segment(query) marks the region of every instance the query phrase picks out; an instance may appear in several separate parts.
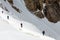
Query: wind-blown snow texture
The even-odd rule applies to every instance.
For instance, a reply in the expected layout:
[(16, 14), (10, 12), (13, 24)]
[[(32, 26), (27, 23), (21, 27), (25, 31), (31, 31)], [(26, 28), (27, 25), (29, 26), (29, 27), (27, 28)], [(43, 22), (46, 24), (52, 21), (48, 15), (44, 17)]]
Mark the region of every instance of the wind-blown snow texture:
[[(21, 10), (21, 13), (16, 12), (11, 6), (8, 2), (8, 1), (5, 2), (2, 0), (1, 1), (4, 7), (6, 7), (9, 11), (10, 12), (9, 15), (10, 15), (16, 19), (19, 20), (25, 21), (29, 22), (35, 25), (37, 29), (38, 28), (40, 31), (41, 34), (41, 31), (45, 30), (46, 31), (46, 35), (50, 36), (51, 37), (56, 38), (58, 40), (60, 39), (59, 37), (60, 37), (60, 34), (59, 36), (60, 33), (59, 29), (60, 30), (59, 28), (60, 24), (59, 26), (60, 23), (53, 24), (53, 23), (48, 22), (46, 18), (44, 19), (40, 19), (35, 16), (29, 12), (25, 5), (23, 0), (13, 0), (14, 2), (14, 6), (15, 6)], [(19, 23), (19, 22), (18, 20), (18, 25)], [(6, 6), (6, 4), (7, 4), (7, 5)], [(38, 30), (38, 32), (39, 32), (39, 31)]]
[[(37, 29), (35, 27), (34, 25), (31, 24), (26, 22), (22, 21), (23, 24), (24, 24), (22, 29), (21, 28), (19, 28), (20, 27), (19, 22), (21, 22), (21, 21), (19, 21), (13, 18), (13, 17), (11, 17), (11, 15), (6, 14), (6, 11), (3, 10), (0, 8), (0, 27), (1, 29), (0, 29), (0, 37), (1, 37), (1, 40), (17, 40), (18, 39), (18, 40), (54, 40), (54, 39), (47, 36), (44, 36), (41, 33), (36, 32)], [(7, 16), (9, 16), (9, 19), (7, 19)], [(2, 11), (4, 12), (2, 13)], [(31, 28), (33, 28), (32, 30)], [(28, 25), (30, 25), (28, 26)], [(18, 30), (18, 29), (20, 29)], [(20, 30), (20, 31), (19, 31)], [(34, 31), (33, 31), (34, 30)]]

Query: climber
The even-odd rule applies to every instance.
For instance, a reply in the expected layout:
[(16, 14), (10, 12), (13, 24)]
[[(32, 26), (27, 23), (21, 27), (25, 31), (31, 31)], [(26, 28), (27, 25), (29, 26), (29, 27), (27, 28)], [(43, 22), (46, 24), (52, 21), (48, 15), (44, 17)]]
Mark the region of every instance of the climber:
[(21, 22), (21, 27), (22, 29), (23, 25)]
[(3, 14), (3, 11), (2, 12)]
[(42, 31), (43, 36), (45, 33), (45, 31)]
[(7, 16), (7, 19), (9, 19), (9, 16)]

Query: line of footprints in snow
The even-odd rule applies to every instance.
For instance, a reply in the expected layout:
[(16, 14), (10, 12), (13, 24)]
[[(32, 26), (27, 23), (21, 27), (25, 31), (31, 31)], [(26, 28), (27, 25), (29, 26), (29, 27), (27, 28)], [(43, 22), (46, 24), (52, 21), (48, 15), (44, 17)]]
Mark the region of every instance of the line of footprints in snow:
[[(20, 23), (21, 27), (22, 29), (23, 27), (23, 23)], [(42, 32), (43, 36), (45, 33), (44, 29)], [(4, 12), (5, 11), (1, 11), (3, 15)], [(9, 20), (9, 16), (7, 16), (8, 21)]]

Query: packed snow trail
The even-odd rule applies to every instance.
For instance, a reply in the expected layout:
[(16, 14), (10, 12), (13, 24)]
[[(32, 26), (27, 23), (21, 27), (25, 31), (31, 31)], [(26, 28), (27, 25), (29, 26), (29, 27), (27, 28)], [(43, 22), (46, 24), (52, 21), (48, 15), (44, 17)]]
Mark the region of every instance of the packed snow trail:
[[(23, 28), (27, 28), (28, 30), (36, 31), (36, 32), (39, 32), (39, 30), (33, 25), (32, 24), (24, 21), (21, 21), (13, 18), (12, 16), (7, 14), (8, 12), (5, 11), (4, 10), (0, 10), (1, 15), (0, 15), (3, 19), (7, 20), (10, 24), (12, 24), (16, 29), (21, 28), (21, 26), (20, 23), (22, 23), (23, 24)], [(9, 16), (9, 19), (6, 17)], [(1, 13), (3, 11), (3, 13)], [(25, 27), (24, 27), (25, 24)], [(28, 26), (31, 26), (31, 27)], [(29, 25), (29, 24), (31, 24)], [(1, 8), (0, 8), (1, 9)], [(32, 26), (33, 26), (33, 27)], [(31, 28), (32, 27), (32, 28)]]
[[(25, 27), (25, 24), (22, 29), (20, 28), (20, 25), (19, 24), (20, 24), (20, 21), (15, 19), (13, 17), (11, 17), (11, 15), (6, 14), (7, 12), (3, 10), (0, 8), (0, 17), (7, 21), (9, 24), (13, 25), (13, 26), (15, 29), (18, 29), (18, 30), (21, 29), (20, 31), (27, 34), (27, 35), (31, 35), (35, 37), (40, 38), (42, 40), (44, 39), (44, 40), (56, 40), (47, 36), (43, 36), (41, 33), (35, 32), (35, 30), (38, 30), (36, 29), (34, 30), (34, 31), (30, 29), (30, 30), (29, 29)], [(32, 26), (32, 29), (34, 26), (33, 25), (29, 25), (29, 26)], [(7, 19), (7, 16), (9, 16), (9, 19)], [(26, 24), (26, 22), (22, 22)], [(2, 11), (4, 12), (2, 13)], [(30, 23), (27, 23), (30, 24)], [(25, 27), (25, 28), (24, 27)]]
[(14, 27), (9, 24), (8, 23), (8, 22), (0, 17), (0, 40), (54, 40), (48, 37), (44, 36), (41, 35), (41, 39), (40, 37), (34, 37), (25, 33), (26, 32), (18, 31), (17, 30), (13, 28)]
[[(22, 29), (24, 32), (30, 32), (30, 33), (34, 33), (35, 34), (36, 32), (38, 32), (38, 29), (37, 28), (35, 28), (35, 26), (30, 23), (28, 23), (24, 21), (19, 21), (19, 20), (14, 19), (13, 17), (11, 17), (11, 15), (6, 14), (7, 12), (3, 10), (1, 10), (1, 8), (0, 8), (0, 12), (1, 14), (0, 14), (0, 17), (2, 17), (4, 20), (8, 21), (9, 24), (13, 25), (15, 29), (20, 30), (21, 29), (21, 25), (20, 24), (22, 22), (23, 23), (23, 28)], [(9, 16), (9, 19), (7, 19), (7, 16)], [(29, 26), (31, 26), (30, 28)], [(3, 13), (2, 12), (3, 11)], [(26, 30), (26, 29), (28, 29)], [(32, 30), (30, 31), (30, 30)], [(32, 27), (32, 28), (31, 28)], [(31, 31), (32, 31), (32, 32)], [(34, 32), (35, 32), (35, 33)]]
[[(42, 32), (44, 30), (46, 31), (46, 35), (48, 35), (57, 39), (58, 39), (58, 37), (60, 37), (59, 35), (59, 33), (57, 33), (56, 31), (54, 31), (54, 29), (52, 27), (50, 27), (50, 25), (48, 24), (48, 22), (45, 23), (46, 20), (45, 18), (44, 20), (43, 19), (40, 19), (33, 15), (28, 10), (25, 5), (23, 0), (13, 0), (14, 1), (14, 6), (15, 6), (20, 9), (22, 12), (20, 13), (20, 15), (11, 6), (7, 1), (5, 2), (3, 0), (1, 0), (4, 7), (6, 7), (9, 10), (9, 12), (11, 12), (13, 15), (13, 17), (20, 20), (23, 20), (34, 24), (34, 25), (36, 25), (37, 28), (40, 29)], [(8, 4), (6, 5), (6, 4)], [(20, 19), (19, 18), (20, 18)], [(43, 21), (42, 21), (43, 20)], [(48, 24), (48, 25), (47, 24)]]

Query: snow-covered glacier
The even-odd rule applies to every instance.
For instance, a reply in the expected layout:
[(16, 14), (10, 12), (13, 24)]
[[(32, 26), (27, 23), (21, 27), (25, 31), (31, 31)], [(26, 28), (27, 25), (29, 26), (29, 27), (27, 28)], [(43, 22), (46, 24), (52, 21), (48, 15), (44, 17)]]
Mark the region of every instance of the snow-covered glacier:
[[(26, 7), (24, 2), (24, 0), (13, 0), (14, 3), (14, 6), (15, 6), (21, 10), (21, 13), (18, 12), (12, 8), (8, 1), (0, 0), (3, 6), (3, 7), (6, 7), (8, 9), (9, 12), (6, 11), (1, 8), (0, 8), (0, 16), (2, 19), (5, 20), (5, 22), (8, 22), (6, 24), (8, 24), (9, 26), (8, 27), (12, 27), (12, 29), (10, 28), (10, 30), (7, 29), (6, 32), (4, 31), (5, 29), (3, 30), (4, 32), (0, 33), (3, 34), (1, 36), (3, 35), (3, 36), (6, 36), (6, 38), (5, 38), (6, 40), (17, 40), (18, 39), (19, 40), (20, 39), (20, 40), (59, 40), (60, 38), (59, 37), (60, 37), (59, 33), (60, 33), (60, 31), (59, 31), (59, 26), (60, 26), (59, 24), (60, 24), (60, 23), (53, 24), (53, 23), (48, 22), (48, 20), (45, 17), (44, 19), (40, 19), (34, 15), (35, 15), (31, 14), (31, 12), (28, 11), (28, 9)], [(44, 36), (42, 35), (42, 31), (45, 30), (45, 32), (46, 32)], [(21, 26), (20, 23), (23, 23), (23, 28), (20, 27)], [(9, 19), (7, 19), (7, 16), (9, 16)], [(7, 26), (2, 26), (7, 28)], [(2, 11), (3, 11), (3, 14), (2, 14)], [(4, 23), (3, 21), (2, 23)], [(1, 38), (2, 40), (4, 40)], [(10, 25), (12, 25), (10, 26)], [(12, 31), (12, 30), (14, 30)], [(6, 32), (8, 32), (6, 33)], [(12, 38), (10, 39), (10, 38)], [(3, 29), (3, 28), (2, 28)], [(5, 34), (4, 34), (5, 33)], [(7, 35), (7, 36), (6, 35)], [(16, 37), (17, 36), (17, 37)], [(3, 38), (4, 38), (4, 37)], [(16, 38), (16, 39), (15, 39)]]

